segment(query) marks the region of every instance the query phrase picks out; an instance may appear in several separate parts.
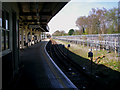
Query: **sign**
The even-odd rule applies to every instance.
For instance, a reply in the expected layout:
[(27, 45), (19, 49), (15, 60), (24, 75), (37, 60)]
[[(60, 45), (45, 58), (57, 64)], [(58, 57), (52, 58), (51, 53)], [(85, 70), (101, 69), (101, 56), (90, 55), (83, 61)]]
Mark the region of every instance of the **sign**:
[(91, 51), (89, 52), (88, 53), (88, 57), (93, 57), (93, 53)]
[(70, 44), (68, 44), (68, 47), (70, 47)]
[(40, 25), (29, 25), (29, 28), (40, 28)]

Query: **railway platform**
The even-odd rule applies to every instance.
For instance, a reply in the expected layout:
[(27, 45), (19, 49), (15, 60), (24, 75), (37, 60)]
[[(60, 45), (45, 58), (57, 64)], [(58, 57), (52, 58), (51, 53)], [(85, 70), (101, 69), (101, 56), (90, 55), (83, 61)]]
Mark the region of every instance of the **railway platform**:
[(14, 88), (21, 89), (27, 88), (25, 89), (31, 89), (31, 88), (35, 90), (36, 89), (45, 88), (43, 89), (50, 88), (54, 89), (57, 88), (72, 88), (76, 90), (77, 88), (64, 74), (56, 65), (53, 61), (50, 60), (52, 60), (47, 53), (45, 47), (48, 41), (49, 40), (44, 40), (46, 41), (42, 41), (32, 46), (25, 49), (20, 52), (20, 62), (21, 60), (23, 67), (22, 65), (23, 69), (22, 67), (22, 72), (21, 76), (14, 86)]

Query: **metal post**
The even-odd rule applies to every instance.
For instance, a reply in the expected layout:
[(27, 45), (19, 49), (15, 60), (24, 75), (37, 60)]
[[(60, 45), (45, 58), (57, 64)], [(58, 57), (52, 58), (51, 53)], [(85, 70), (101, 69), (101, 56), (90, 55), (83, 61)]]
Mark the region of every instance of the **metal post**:
[(104, 37), (103, 35), (102, 39), (103, 37), (102, 41), (104, 41), (102, 44), (103, 52), (104, 50), (105, 44)]
[(33, 40), (35, 45), (35, 32), (36, 32), (34, 28), (34, 35)]
[(28, 47), (28, 38), (27, 34), (28, 30), (27, 31), (27, 27), (26, 25), (25, 34), (25, 42), (27, 45)]
[(90, 57), (90, 64), (91, 68), (90, 69), (92, 75), (92, 65), (93, 57), (92, 48), (89, 53), (88, 51), (88, 57)]
[(92, 67), (93, 57), (89, 58), (91, 59), (91, 75), (92, 73)]
[(38, 32), (37, 34), (38, 31), (35, 32), (36, 37), (36, 41), (35, 41), (37, 44), (38, 40)]
[(69, 52), (70, 44), (68, 44), (67, 48), (68, 48), (67, 52), (67, 56), (69, 56)]
[(21, 48), (21, 29), (19, 29), (19, 40), (20, 38), (19, 42), (20, 46), (19, 44), (19, 48)]
[(39, 41), (41, 41), (41, 32), (39, 30)]
[(116, 49), (117, 51), (116, 44), (116, 37), (115, 40), (115, 55), (116, 53)]
[(38, 31), (36, 31), (35, 34), (37, 36), (36, 39), (36, 43), (38, 43)]
[(97, 49), (97, 45), (96, 48), (96, 58), (97, 56), (97, 51), (98, 53)]
[(36, 38), (35, 39), (35, 45), (37, 42), (38, 38), (37, 31), (35, 31)]
[(43, 33), (44, 36), (44, 40), (45, 38), (45, 31), (44, 34)]
[(30, 30), (30, 36), (31, 38), (30, 43), (30, 47), (32, 44), (32, 27)]
[(23, 50), (24, 46), (24, 30), (22, 28), (21, 33), (21, 47)]

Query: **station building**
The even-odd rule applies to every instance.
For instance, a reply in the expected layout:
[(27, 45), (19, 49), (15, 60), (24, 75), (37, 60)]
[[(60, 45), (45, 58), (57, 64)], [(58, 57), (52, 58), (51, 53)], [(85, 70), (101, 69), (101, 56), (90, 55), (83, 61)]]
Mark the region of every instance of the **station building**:
[(19, 55), (20, 49), (23, 49), (35, 44), (39, 42), (43, 39), (45, 38), (45, 32), (49, 32), (49, 28), (48, 23), (62, 8), (69, 2), (0, 2), (0, 24), (0, 59), (1, 57), (0, 62), (2, 65), (2, 88), (5, 89), (9, 87), (12, 83), (19, 73), (20, 67), (20, 63), (21, 63)]

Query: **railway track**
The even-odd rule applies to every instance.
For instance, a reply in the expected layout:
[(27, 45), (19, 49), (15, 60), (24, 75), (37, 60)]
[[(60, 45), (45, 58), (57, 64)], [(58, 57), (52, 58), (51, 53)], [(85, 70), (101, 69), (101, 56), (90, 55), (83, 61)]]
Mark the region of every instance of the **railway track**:
[(82, 67), (71, 59), (62, 49), (55, 41), (51, 40), (48, 44), (50, 46), (47, 46), (47, 50), (48, 52), (55, 62), (61, 69), (66, 75), (76, 86), (78, 88), (81, 90), (94, 90), (92, 89), (97, 90), (103, 90), (105, 89), (105, 85), (103, 85), (103, 84), (99, 82), (89, 74), (87, 73), (86, 72), (83, 68), (84, 67)]

